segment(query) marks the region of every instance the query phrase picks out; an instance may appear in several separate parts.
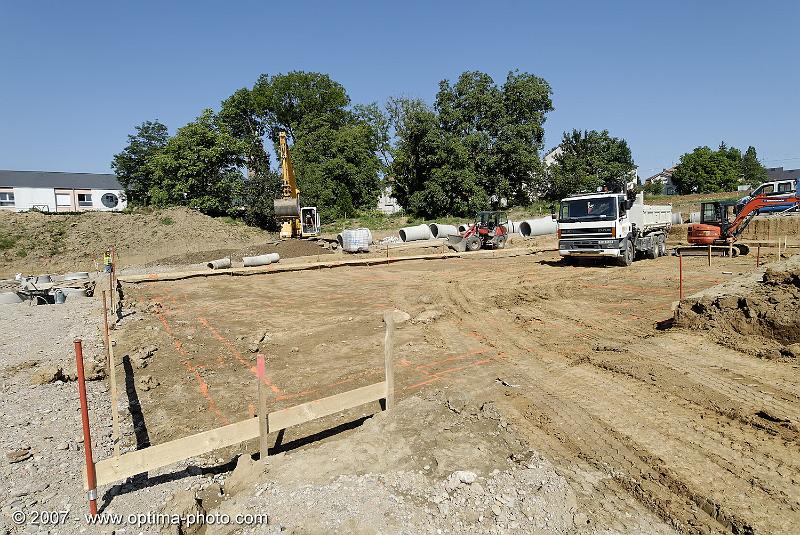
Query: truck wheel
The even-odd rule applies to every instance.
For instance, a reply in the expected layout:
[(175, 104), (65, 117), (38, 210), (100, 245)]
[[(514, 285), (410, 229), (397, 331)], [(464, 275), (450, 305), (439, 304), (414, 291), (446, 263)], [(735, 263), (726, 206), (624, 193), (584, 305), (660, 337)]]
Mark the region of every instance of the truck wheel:
[(471, 252), (479, 250), (481, 247), (481, 239), (476, 236), (472, 236), (467, 239), (466, 246), (466, 250)]
[(622, 256), (618, 260), (620, 266), (626, 267), (631, 265), (633, 261), (634, 257), (634, 249), (632, 241), (628, 240), (626, 248), (623, 252)]
[(658, 256), (662, 257), (667, 255), (667, 251), (666, 247), (665, 240), (659, 240), (658, 247)]
[(659, 255), (659, 247), (656, 239), (652, 239), (649, 249), (644, 253), (648, 259), (656, 259)]

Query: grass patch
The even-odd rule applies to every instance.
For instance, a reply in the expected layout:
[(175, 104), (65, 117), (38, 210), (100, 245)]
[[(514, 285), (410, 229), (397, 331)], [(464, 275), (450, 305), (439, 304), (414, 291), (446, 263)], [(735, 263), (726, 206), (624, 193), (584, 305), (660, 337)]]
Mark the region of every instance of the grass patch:
[(167, 226), (173, 225), (176, 222), (172, 218), (168, 216), (165, 216), (159, 219), (160, 224)]
[(0, 237), (0, 251), (12, 249), (15, 245), (17, 241), (17, 237), (9, 234), (3, 233)]

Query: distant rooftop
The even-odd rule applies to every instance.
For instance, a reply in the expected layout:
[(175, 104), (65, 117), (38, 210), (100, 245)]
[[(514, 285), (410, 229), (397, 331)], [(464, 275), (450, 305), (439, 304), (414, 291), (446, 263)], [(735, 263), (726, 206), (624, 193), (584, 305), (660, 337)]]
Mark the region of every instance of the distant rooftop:
[(0, 170), (0, 187), (58, 188), (71, 189), (98, 189), (119, 190), (123, 189), (115, 174), (73, 173), (65, 172)]
[(773, 168), (767, 168), (767, 173), (769, 180), (773, 181), (795, 179), (800, 178), (800, 169), (796, 169), (792, 170), (781, 167), (775, 167)]

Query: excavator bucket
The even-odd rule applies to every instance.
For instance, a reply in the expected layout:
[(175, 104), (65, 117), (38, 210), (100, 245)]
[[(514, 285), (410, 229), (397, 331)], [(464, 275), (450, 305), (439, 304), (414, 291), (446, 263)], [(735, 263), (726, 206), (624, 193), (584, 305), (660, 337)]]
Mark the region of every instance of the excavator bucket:
[(449, 235), (447, 244), (449, 248), (457, 252), (465, 252), (466, 250), (467, 239), (460, 235)]

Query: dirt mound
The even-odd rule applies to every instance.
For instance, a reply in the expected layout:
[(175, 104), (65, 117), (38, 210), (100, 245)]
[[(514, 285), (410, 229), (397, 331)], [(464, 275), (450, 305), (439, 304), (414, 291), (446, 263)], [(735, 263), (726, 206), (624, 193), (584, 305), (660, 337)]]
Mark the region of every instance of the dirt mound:
[(332, 254), (331, 250), (323, 246), (328, 242), (322, 241), (295, 240), (275, 241), (263, 244), (251, 244), (243, 247), (233, 248), (224, 248), (205, 251), (200, 251), (166, 257), (147, 263), (151, 266), (165, 265), (200, 264), (213, 259), (229, 257), (235, 262), (240, 261), (242, 257), (274, 253), (278, 253), (281, 258), (291, 258), (324, 254)]
[(189, 254), (194, 252), (224, 248), (234, 249), (274, 241), (274, 236), (259, 229), (234, 222), (227, 218), (213, 218), (182, 207), (134, 213), (86, 212), (79, 214), (45, 214), (36, 212), (16, 213), (0, 212), (0, 276), (12, 275), (17, 272), (34, 273), (94, 270), (107, 245), (116, 245), (122, 266), (141, 265), (180, 253)]
[[(231, 515), (269, 513), (272, 527), (298, 533), (358, 532), (375, 533), (496, 532), (529, 533), (533, 531), (564, 533), (575, 528), (576, 498), (566, 480), (557, 474), (551, 464), (527, 448), (517, 437), (512, 427), (491, 402), (483, 403), (458, 394), (447, 398), (440, 392), (423, 397), (412, 397), (398, 404), (394, 410), (375, 415), (347, 437), (293, 453), (278, 454), (264, 461), (252, 461), (248, 455), (240, 457), (236, 470), (226, 479), (222, 491), (223, 499), (216, 512)], [(231, 533), (236, 526), (208, 526), (207, 533)], [(211, 511), (213, 499), (202, 506)]]
[(675, 325), (679, 327), (709, 331), (721, 344), (762, 357), (777, 358), (784, 357), (795, 358), (794, 349), (789, 347), (800, 342), (800, 256), (795, 256), (787, 261), (774, 264), (759, 277), (745, 276), (715, 287), (682, 301), (676, 309), (674, 315)]

